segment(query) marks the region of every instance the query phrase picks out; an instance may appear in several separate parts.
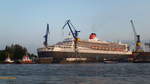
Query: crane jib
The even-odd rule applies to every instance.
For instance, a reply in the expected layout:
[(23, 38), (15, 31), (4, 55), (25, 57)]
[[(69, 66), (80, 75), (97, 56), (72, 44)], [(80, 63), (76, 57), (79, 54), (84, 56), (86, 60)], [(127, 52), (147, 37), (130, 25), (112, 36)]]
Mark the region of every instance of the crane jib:
[(66, 26), (67, 24), (68, 26), (70, 31), (74, 39), (77, 39), (78, 37), (78, 33), (81, 31), (77, 31), (73, 25), (72, 24), (70, 20), (67, 20), (64, 26), (63, 25), (63, 30)]

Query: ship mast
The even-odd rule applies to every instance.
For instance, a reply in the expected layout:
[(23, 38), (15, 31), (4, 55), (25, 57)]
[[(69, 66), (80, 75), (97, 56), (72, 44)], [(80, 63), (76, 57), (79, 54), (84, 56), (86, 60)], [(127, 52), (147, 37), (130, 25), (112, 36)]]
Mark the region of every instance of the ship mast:
[(45, 40), (44, 43), (43, 43), (46, 48), (48, 45), (48, 40), (49, 28), (49, 24), (47, 24), (46, 34), (44, 36)]
[(79, 40), (78, 36), (80, 31), (76, 30), (74, 26), (73, 25), (70, 20), (67, 20), (64, 26), (62, 27), (63, 29), (68, 25), (70, 31), (74, 39), (74, 45), (75, 55), (77, 58), (78, 50), (77, 48), (78, 44), (78, 40)]

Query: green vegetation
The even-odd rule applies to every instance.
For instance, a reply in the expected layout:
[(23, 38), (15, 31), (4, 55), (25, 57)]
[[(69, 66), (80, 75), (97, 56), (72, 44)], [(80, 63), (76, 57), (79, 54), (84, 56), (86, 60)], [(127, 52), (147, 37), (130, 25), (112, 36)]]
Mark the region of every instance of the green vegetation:
[(12, 59), (16, 61), (20, 59), (23, 59), (21, 58), (25, 55), (27, 55), (32, 58), (32, 57), (36, 57), (36, 55), (28, 53), (26, 48), (21, 46), (22, 45), (16, 44), (15, 45), (7, 46), (6, 45), (5, 50), (1, 50), (0, 53), (0, 61), (4, 61), (8, 56)]
[(0, 61), (2, 61), (6, 59), (6, 54), (5, 50), (0, 50)]

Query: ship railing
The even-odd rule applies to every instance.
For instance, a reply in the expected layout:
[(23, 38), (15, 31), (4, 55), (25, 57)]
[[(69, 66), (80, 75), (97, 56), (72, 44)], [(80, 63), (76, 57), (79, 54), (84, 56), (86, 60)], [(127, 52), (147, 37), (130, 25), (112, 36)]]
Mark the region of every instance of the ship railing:
[(36, 49), (39, 51), (47, 51), (55, 49), (53, 47), (49, 47), (47, 48), (42, 48)]
[(86, 61), (88, 59), (86, 58), (66, 58), (67, 61)]
[(109, 54), (132, 54), (132, 52), (128, 51), (121, 51), (123, 52), (119, 51), (102, 51), (90, 50), (86, 51), (88, 50), (79, 50), (79, 52), (88, 53), (102, 53), (106, 54), (104, 53)]

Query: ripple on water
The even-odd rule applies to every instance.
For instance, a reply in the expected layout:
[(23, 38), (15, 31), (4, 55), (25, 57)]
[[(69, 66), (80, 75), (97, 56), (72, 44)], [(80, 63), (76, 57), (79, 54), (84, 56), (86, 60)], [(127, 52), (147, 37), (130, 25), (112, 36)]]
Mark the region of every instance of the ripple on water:
[(0, 76), (7, 76), (16, 77), (16, 79), (0, 79), (0, 84), (150, 84), (150, 79), (149, 81), (150, 75), (150, 64), (140, 64), (128, 63), (108, 64), (104, 64), (100, 63), (102, 64), (1, 64), (0, 67)]

